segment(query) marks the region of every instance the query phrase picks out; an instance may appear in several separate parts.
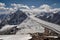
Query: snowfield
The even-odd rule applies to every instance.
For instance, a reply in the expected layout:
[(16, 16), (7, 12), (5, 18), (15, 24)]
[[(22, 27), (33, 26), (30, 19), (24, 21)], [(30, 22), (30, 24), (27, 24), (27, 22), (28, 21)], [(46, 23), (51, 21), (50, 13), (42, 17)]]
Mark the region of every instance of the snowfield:
[(20, 33), (38, 33), (36, 32), (43, 33), (44, 31), (44, 29), (40, 24), (29, 18), (28, 18), (24, 21), (22, 22), (24, 23), (22, 23), (16, 27), (21, 28), (20, 32), (16, 32), (19, 34)]
[(29, 34), (20, 35), (22, 34), (18, 35), (0, 35), (0, 40), (28, 40), (32, 38)]

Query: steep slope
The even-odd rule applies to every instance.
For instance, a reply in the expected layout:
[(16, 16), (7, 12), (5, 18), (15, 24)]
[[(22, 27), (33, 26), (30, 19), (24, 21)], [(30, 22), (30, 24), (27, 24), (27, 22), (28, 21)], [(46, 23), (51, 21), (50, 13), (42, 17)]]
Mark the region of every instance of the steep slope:
[(51, 12), (43, 12), (41, 13), (36, 15), (36, 17), (49, 22), (54, 23), (60, 25), (60, 12), (55, 13)]
[(44, 28), (38, 23), (32, 19), (31, 18), (27, 18), (27, 19), (22, 22), (24, 23), (22, 23), (16, 27), (22, 29), (16, 33), (18, 34), (23, 33), (38, 33), (36, 32), (41, 33), (45, 32), (44, 31)]
[(12, 16), (13, 16), (8, 22), (8, 24), (12, 25), (16, 25), (19, 24), (27, 18), (27, 15), (21, 11), (19, 10), (16, 11), (16, 12), (11, 15)]
[(0, 13), (0, 22), (1, 20), (0, 24), (0, 28), (5, 25), (7, 24), (12, 25), (17, 25), (24, 21), (27, 17), (27, 15), (23, 12), (19, 10), (18, 9), (15, 13), (3, 14), (1, 15)]

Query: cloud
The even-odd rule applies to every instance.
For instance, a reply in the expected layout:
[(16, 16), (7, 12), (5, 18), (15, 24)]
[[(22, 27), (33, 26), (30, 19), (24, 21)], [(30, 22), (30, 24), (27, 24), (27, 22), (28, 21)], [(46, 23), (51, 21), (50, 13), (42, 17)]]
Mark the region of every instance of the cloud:
[(51, 7), (48, 5), (46, 4), (45, 4), (41, 5), (41, 6), (36, 8), (35, 6), (31, 6), (31, 9), (28, 10), (28, 9), (22, 11), (26, 11), (32, 13), (39, 13), (44, 11), (45, 12), (49, 12), (50, 11), (52, 7)]
[(0, 3), (0, 14), (9, 14), (10, 12), (14, 12), (14, 9), (12, 8), (6, 7), (6, 4), (4, 3)]
[(6, 9), (6, 4), (4, 3), (0, 3), (0, 14), (4, 14), (13, 13), (18, 9), (30, 9), (27, 5), (19, 4), (15, 4), (15, 3), (10, 5), (12, 6), (9, 8), (8, 6)]
[(48, 6), (50, 5), (44, 4), (39, 7), (42, 9), (50, 9), (52, 7)]
[(5, 3), (0, 3), (0, 9), (3, 10), (1, 9), (6, 9), (5, 6), (6, 6)]
[(60, 11), (60, 8), (54, 8), (46, 4), (44, 4), (36, 8), (32, 7), (30, 8), (32, 9), (24, 9), (21, 11), (27, 12), (33, 15), (39, 14), (39, 13), (43, 12), (47, 12), (48, 13), (49, 12), (56, 13)]
[(35, 8), (35, 6), (33, 6), (33, 5), (29, 7), (29, 6), (22, 4), (14, 4), (16, 3), (11, 4), (11, 8), (6, 8), (5, 5), (6, 7), (5, 3), (0, 3), (0, 11), (1, 11), (1, 10), (5, 12), (1, 12), (0, 13), (0, 14), (7, 13), (5, 14), (12, 12), (12, 13), (16, 11), (18, 9), (19, 9), (25, 12), (30, 12), (28, 13), (33, 12), (33, 13), (36, 12), (40, 12), (41, 10), (42, 9), (49, 10), (51, 7), (45, 4), (40, 6), (41, 7)]
[(27, 5), (19, 4), (14, 4), (16, 3), (10, 5), (14, 7), (14, 9), (30, 9)]
[(9, 9), (4, 7), (6, 6), (5, 3), (0, 3), (0, 14), (9, 13), (6, 11)]
[[(60, 8), (54, 8), (46, 4), (44, 4), (38, 7), (32, 6), (34, 5), (30, 6), (22, 4), (18, 4), (14, 3), (10, 5), (12, 6), (9, 8), (8, 6), (6, 9), (6, 4), (4, 3), (0, 3), (0, 14), (5, 14), (3, 13), (7, 14), (11, 12), (12, 13), (13, 13), (17, 10), (19, 9), (23, 11), (24, 12), (26, 12), (36, 14), (42, 12), (51, 12), (55, 13), (60, 11)], [(53, 4), (56, 5), (56, 4), (57, 3)], [(2, 11), (3, 11), (3, 12), (2, 13)]]
[(5, 3), (0, 3), (0, 7), (4, 7), (5, 5)]
[[(46, 4), (41, 5), (39, 8), (36, 9), (39, 9), (42, 13), (42, 11), (47, 12), (51, 12), (56, 13), (60, 11), (60, 8), (54, 8)], [(53, 4), (56, 5), (56, 4), (57, 3)]]
[(31, 6), (31, 9), (34, 9), (35, 7), (36, 6)]

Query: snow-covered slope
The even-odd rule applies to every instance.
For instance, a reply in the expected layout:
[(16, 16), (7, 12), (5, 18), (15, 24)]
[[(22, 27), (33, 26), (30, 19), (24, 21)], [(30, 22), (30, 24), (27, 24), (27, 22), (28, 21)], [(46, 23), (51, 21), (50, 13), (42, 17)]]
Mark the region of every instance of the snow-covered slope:
[(0, 24), (0, 28), (5, 25), (7, 24), (12, 25), (17, 25), (24, 21), (27, 17), (27, 15), (23, 12), (19, 10), (18, 9), (15, 13), (9, 14), (0, 14), (0, 22), (1, 20)]
[(40, 24), (29, 18), (27, 18), (27, 19), (23, 21), (24, 22), (17, 26), (17, 27), (21, 29), (19, 33), (18, 31), (17, 34), (22, 33), (38, 33), (36, 32), (43, 33), (44, 31), (44, 29)]
[(21, 35), (22, 34), (18, 35), (0, 35), (0, 40), (28, 40), (32, 38), (29, 34)]
[(60, 25), (60, 11), (56, 13), (50, 12), (42, 12), (36, 15), (37, 18), (47, 21), (53, 23)]

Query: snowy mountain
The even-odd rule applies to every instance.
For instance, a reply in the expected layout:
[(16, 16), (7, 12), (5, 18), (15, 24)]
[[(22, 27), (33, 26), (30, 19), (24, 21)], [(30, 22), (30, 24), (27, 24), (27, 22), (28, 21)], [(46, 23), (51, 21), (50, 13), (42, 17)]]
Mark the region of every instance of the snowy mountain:
[(27, 15), (23, 12), (19, 10), (18, 9), (15, 13), (9, 14), (0, 14), (0, 18), (1, 22), (0, 21), (0, 26), (3, 26), (7, 24), (12, 25), (18, 25), (19, 24), (27, 18)]
[[(19, 25), (17, 27), (21, 29), (17, 34), (20, 34), (20, 33), (36, 33), (36, 32), (43, 33), (44, 32), (44, 28), (39, 23), (36, 23), (35, 21), (27, 17), (27, 15), (25, 14), (26, 12), (23, 12), (24, 11), (18, 10), (16, 12), (8, 14), (2, 16), (2, 19), (1, 19), (2, 20), (0, 24), (2, 26), (6, 25), (6, 24), (9, 24), (9, 25)], [(59, 24), (60, 22), (59, 19), (60, 19), (60, 12), (53, 13), (53, 12), (45, 12), (46, 11), (38, 12), (38, 13), (36, 13), (37, 15), (35, 17), (40, 18), (41, 19), (49, 22), (56, 23), (56, 24)], [(33, 12), (31, 12), (32, 15), (29, 16), (33, 16), (34, 14)], [(28, 13), (28, 12), (27, 12)], [(30, 13), (29, 14), (30, 14)], [(3, 20), (2, 19), (3, 19)]]
[(44, 32), (44, 28), (38, 23), (32, 19), (31, 18), (27, 18), (27, 19), (22, 22), (24, 23), (22, 23), (16, 27), (22, 29), (18, 32), (17, 33), (17, 34), (24, 33), (34, 33), (38, 32), (39, 33), (43, 33)]
[(50, 12), (42, 12), (36, 15), (36, 17), (46, 21), (54, 23), (60, 25), (60, 11), (56, 13)]
[(13, 25), (18, 25), (19, 24), (27, 18), (27, 15), (23, 12), (19, 10), (16, 11), (16, 12), (11, 15), (12, 16), (13, 16), (8, 22), (8, 24)]

